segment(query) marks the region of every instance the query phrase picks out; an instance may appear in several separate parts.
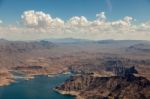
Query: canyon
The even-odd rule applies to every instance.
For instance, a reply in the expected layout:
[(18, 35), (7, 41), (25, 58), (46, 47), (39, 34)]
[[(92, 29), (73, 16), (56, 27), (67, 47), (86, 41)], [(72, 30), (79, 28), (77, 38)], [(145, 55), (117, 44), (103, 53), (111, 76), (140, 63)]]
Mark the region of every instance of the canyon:
[[(72, 40), (72, 42), (64, 41), (59, 40), (59, 42), (47, 40), (31, 41), (10, 41), (2, 39), (0, 41), (0, 86), (8, 85), (13, 82), (15, 82), (16, 76), (26, 77), (28, 79), (32, 79), (36, 75), (54, 75), (66, 73), (70, 72), (76, 75), (75, 77), (71, 77), (69, 81), (72, 79), (74, 81), (68, 82), (64, 85), (65, 91), (68, 87), (74, 94), (82, 94), (88, 99), (96, 99), (98, 97), (97, 99), (102, 96), (107, 97), (114, 97), (121, 90), (128, 90), (123, 87), (124, 85), (128, 87), (130, 86), (136, 88), (130, 91), (136, 92), (138, 90), (143, 90), (140, 96), (135, 97), (137, 98), (142, 97), (143, 93), (146, 98), (149, 90), (149, 86), (143, 87), (140, 86), (141, 89), (135, 89), (140, 85), (134, 83), (137, 82), (142, 84), (149, 83), (150, 77), (150, 55), (149, 50), (150, 50), (149, 46), (150, 42), (148, 41), (134, 41), (130, 40), (120, 41), (111, 40), (97, 41)], [(136, 69), (137, 73), (133, 76), (133, 82), (128, 81), (128, 78), (116, 77), (114, 76), (114, 72), (112, 72), (113, 63), (114, 59), (120, 61), (124, 67), (128, 68), (133, 67)], [(81, 92), (84, 90), (77, 92), (71, 89), (73, 85), (78, 89), (82, 89), (80, 87), (81, 87), (86, 90), (90, 87), (94, 88), (95, 86), (102, 87), (98, 84), (103, 84), (103, 79), (106, 84), (104, 87), (105, 90), (95, 89), (87, 91)], [(108, 91), (107, 83), (111, 83), (109, 82), (114, 82), (124, 89), (118, 89), (117, 93), (113, 93)], [(83, 82), (90, 82), (90, 86), (80, 86)], [(100, 94), (106, 94), (102, 95), (95, 93), (98, 91), (104, 91)], [(121, 79), (125, 83), (123, 84), (121, 83)], [(60, 87), (59, 89), (63, 91), (63, 88)], [(92, 90), (93, 93), (88, 95), (88, 91), (90, 94)], [(112, 90), (116, 88), (116, 84)], [(124, 97), (119, 95), (116, 97)], [(76, 82), (77, 80), (77, 85), (74, 85)], [(79, 83), (80, 88), (77, 86)], [(112, 94), (109, 96), (108, 93)], [(135, 84), (137, 86), (132, 86)], [(147, 92), (144, 90), (148, 90)], [(126, 96), (128, 97), (128, 93)], [(124, 93), (119, 93), (122, 94)]]

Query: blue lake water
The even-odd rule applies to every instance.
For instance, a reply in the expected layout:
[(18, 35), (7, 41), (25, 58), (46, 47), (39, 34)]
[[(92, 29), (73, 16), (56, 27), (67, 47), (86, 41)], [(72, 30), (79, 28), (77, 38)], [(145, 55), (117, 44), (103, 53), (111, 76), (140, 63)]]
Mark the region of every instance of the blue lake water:
[(74, 97), (72, 96), (66, 95), (62, 95), (54, 91), (53, 88), (58, 85), (63, 83), (67, 78), (69, 78), (70, 75), (60, 75), (58, 76), (53, 77), (41, 76), (36, 76), (35, 79), (29, 80), (19, 80), (18, 82), (10, 84), (10, 85), (2, 87), (0, 87), (0, 99), (74, 99)]

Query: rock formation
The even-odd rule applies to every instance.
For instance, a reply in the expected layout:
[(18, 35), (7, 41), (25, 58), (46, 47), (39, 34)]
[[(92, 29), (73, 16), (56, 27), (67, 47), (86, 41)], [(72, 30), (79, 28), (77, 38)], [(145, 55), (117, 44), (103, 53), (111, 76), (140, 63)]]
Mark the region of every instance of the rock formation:
[(150, 81), (142, 77), (129, 76), (123, 77), (118, 76), (108, 77), (97, 77), (86, 75), (81, 75), (79, 76), (73, 76), (62, 85), (57, 87), (56, 88), (57, 91), (63, 94), (70, 94), (75, 95), (78, 97), (76, 98), (87, 99), (150, 99)]

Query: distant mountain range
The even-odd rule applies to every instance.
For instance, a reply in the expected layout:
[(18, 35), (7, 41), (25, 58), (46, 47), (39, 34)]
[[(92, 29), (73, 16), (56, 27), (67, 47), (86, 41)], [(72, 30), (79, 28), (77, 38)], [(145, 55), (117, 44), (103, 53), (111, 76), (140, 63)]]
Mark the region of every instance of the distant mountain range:
[(66, 43), (64, 44), (69, 43), (75, 43), (73, 44), (78, 43), (92, 43), (107, 44), (129, 44), (127, 45), (142, 43), (150, 42), (150, 41), (140, 40), (108, 40), (110, 39), (106, 40), (94, 40), (82, 39), (68, 38), (64, 38), (62, 39), (45, 39), (45, 41), (49, 41), (55, 43)]
[[(117, 53), (123, 54), (132, 53), (134, 52), (138, 54), (140, 52), (149, 54), (150, 52), (150, 43), (149, 41), (133, 40), (107, 40), (95, 41), (79, 39), (67, 38), (65, 39), (52, 39), (48, 40), (32, 41), (10, 41), (2, 39), (0, 39), (0, 66), (4, 66), (17, 65), (15, 64), (19, 61), (23, 61), (24, 65), (26, 62), (22, 60), (26, 60), (25, 56), (28, 57), (38, 57), (43, 56), (43, 57), (47, 56), (48, 57), (52, 55), (69, 54), (71, 54), (77, 52), (99, 53), (108, 53), (119, 54)], [(21, 62), (18, 64), (22, 64)], [(7, 60), (10, 59), (12, 60)]]
[(48, 49), (54, 46), (54, 44), (50, 42), (46, 41), (42, 41), (44, 40), (40, 41), (27, 42), (23, 41), (10, 41), (1, 39), (0, 42), (0, 52), (5, 51), (12, 51), (12, 53), (16, 52), (16, 51), (20, 52), (19, 51), (21, 52), (34, 50), (35, 48), (35, 50), (38, 49)]
[(150, 52), (150, 43), (141, 43), (133, 45), (129, 47), (128, 47), (127, 51), (134, 52), (132, 51), (137, 52)]
[(68, 38), (63, 38), (61, 39), (47, 39), (44, 41), (49, 41), (55, 43), (68, 44), (69, 43), (70, 45), (70, 43), (74, 44), (79, 43), (87, 43), (96, 42), (92, 40), (82, 39)]

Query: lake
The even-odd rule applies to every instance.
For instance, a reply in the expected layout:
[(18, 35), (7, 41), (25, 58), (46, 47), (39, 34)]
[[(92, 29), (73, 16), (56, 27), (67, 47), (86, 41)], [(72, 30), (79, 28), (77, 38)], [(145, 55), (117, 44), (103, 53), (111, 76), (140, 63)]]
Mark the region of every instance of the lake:
[(35, 76), (35, 78), (31, 80), (20, 80), (15, 83), (13, 83), (7, 86), (1, 87), (0, 88), (0, 99), (76, 99), (72, 96), (68, 95), (62, 95), (54, 91), (53, 88), (58, 85), (63, 83), (67, 78), (69, 78), (70, 75), (60, 75), (52, 77), (42, 76)]

